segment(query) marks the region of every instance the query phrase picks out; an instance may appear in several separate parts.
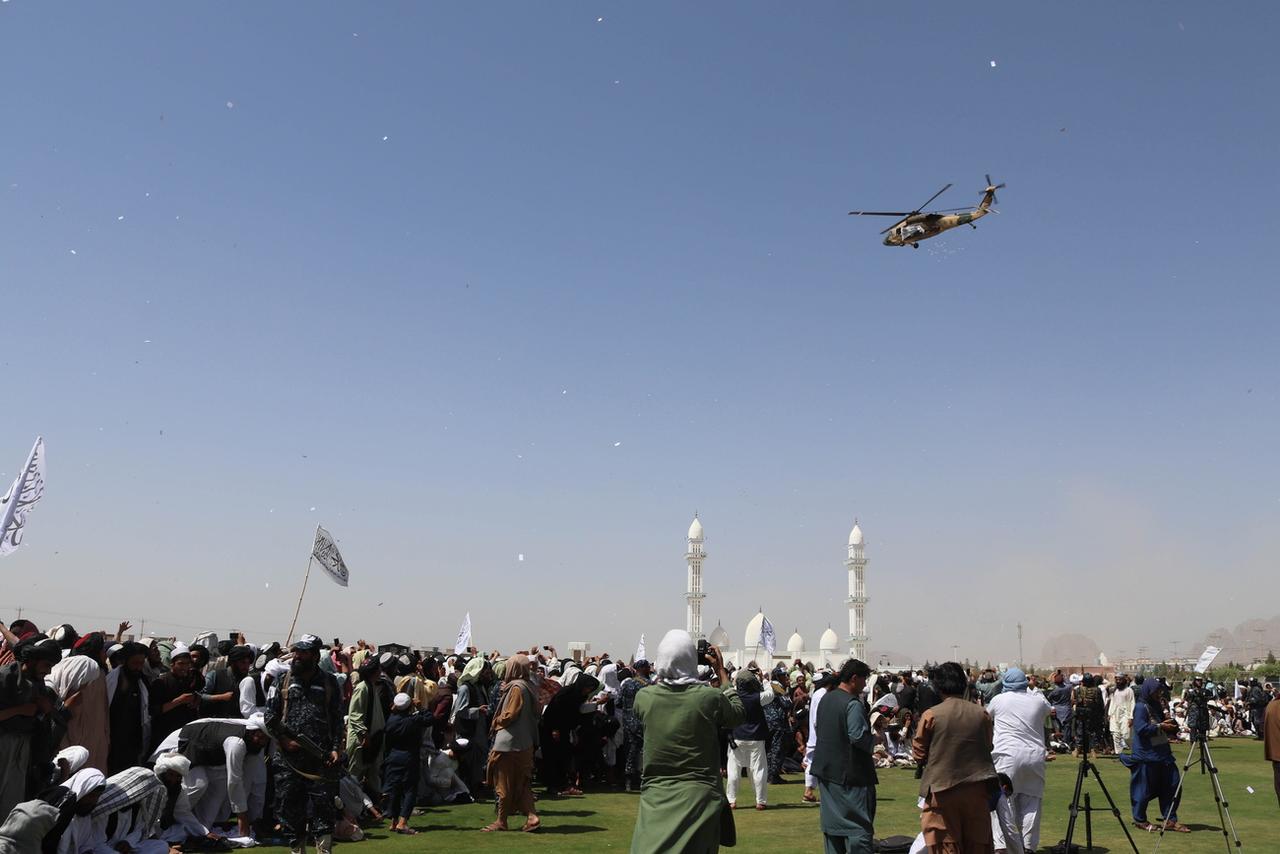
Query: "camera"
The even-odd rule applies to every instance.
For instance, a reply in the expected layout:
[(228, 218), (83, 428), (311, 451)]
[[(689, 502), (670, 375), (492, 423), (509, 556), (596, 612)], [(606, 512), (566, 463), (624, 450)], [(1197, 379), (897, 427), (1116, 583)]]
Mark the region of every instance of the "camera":
[(706, 665), (714, 668), (715, 664), (709, 653), (711, 646), (706, 639), (701, 639), (697, 641), (697, 662), (701, 665)]
[(1208, 706), (1208, 702), (1210, 698), (1209, 692), (1200, 685), (1194, 685), (1184, 691), (1183, 698), (1186, 708), (1186, 719), (1188, 728), (1193, 741), (1206, 739), (1211, 721)]

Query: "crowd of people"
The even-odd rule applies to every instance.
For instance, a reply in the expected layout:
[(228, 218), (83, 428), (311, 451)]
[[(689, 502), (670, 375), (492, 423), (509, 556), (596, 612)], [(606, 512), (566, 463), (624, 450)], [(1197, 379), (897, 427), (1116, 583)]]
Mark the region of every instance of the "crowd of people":
[(803, 774), (803, 801), (817, 802), (828, 851), (870, 852), (874, 838), (876, 769), (912, 766), (920, 780), (921, 824), (914, 851), (1035, 851), (1046, 765), (1057, 751), (1115, 751), (1131, 769), (1134, 824), (1151, 829), (1146, 805), (1156, 799), (1165, 828), (1180, 831), (1173, 795), (1179, 774), (1168, 743), (1181, 734), (1266, 734), (1280, 798), (1280, 708), (1271, 685), (1191, 683), (1179, 702), (1159, 679), (1053, 674), (1043, 682), (1017, 668), (971, 673), (953, 661), (922, 672), (877, 673), (853, 658), (835, 671), (801, 663), (727, 668), (717, 650), (675, 629), (662, 639), (655, 661), (561, 657), (550, 644), (517, 651), (431, 655), (303, 635), (285, 647), (202, 635), (189, 645), (165, 640), (132, 641), (125, 622), (114, 632), (79, 632), (65, 623), (46, 632), (20, 619), (0, 633), (0, 852), (215, 851), (271, 843), (328, 853), (335, 841), (359, 841), (371, 824), (408, 836), (415, 807), (492, 801), (495, 816), (484, 832), (540, 829), (535, 782), (544, 797), (575, 797), (589, 787), (640, 791), (632, 852), (712, 851), (734, 835), (732, 812), (742, 806), (768, 810), (770, 785)]

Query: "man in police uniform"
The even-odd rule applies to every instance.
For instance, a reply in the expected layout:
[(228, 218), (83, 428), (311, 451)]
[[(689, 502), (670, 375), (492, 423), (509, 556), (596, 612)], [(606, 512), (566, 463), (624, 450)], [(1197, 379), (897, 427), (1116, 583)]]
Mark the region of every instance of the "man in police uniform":
[(277, 691), (269, 698), (266, 716), (267, 731), (278, 741), (284, 761), (275, 765), (275, 793), (279, 820), (290, 839), (293, 854), (304, 853), (308, 834), (315, 836), (317, 854), (330, 854), (335, 820), (334, 799), (338, 792), (337, 775), (325, 773), (338, 765), (343, 726), (340, 702), (341, 692), (335, 678), (320, 669), (321, 642), (315, 635), (304, 635), (290, 647), (293, 655), (289, 673), (282, 677)]

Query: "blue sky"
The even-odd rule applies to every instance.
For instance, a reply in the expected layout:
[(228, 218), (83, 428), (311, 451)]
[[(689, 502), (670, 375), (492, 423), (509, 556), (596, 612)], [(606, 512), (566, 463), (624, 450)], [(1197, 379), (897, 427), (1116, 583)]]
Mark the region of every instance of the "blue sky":
[[(481, 646), (589, 640), (595, 649), (626, 649), (683, 622), (683, 534), (696, 508), (708, 531), (707, 616), (735, 636), (761, 604), (782, 633), (845, 629), (843, 542), (856, 515), (868, 537), (873, 649), (1014, 659), (1018, 618), (1026, 624), (1028, 658), (1056, 633), (1082, 630), (1114, 653), (1200, 639), (1212, 626), (1264, 615), (1280, 593), (1273, 548), (1280, 521), (1275, 280), (1277, 72), (1270, 44), (1280, 11), (1261, 2), (1222, 9), (1194, 3), (1085, 8), (1018, 4), (904, 9), (884, 4), (472, 4), (72, 5), (13, 0), (0, 5), (0, 265), (6, 405), (0, 409), (0, 470), (11, 478), (37, 433), (48, 441), (49, 487), (20, 552), (4, 560), (0, 612), (141, 619), (160, 632), (231, 623), (260, 635), (285, 632), (316, 522), (339, 536), (355, 586), (312, 585), (301, 626), (324, 634), (444, 644), (470, 609)], [(882, 221), (845, 217), (849, 208), (908, 209), (951, 181), (940, 207), (976, 203), (987, 172), (1004, 182), (999, 215), (907, 250), (880, 246)]]

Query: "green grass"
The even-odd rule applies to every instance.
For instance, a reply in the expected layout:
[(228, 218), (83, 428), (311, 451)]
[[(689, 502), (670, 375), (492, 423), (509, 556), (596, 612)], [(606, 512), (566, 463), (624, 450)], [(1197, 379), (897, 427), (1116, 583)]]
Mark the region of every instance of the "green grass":
[[(411, 826), (425, 832), (415, 837), (391, 836), (376, 828), (371, 842), (361, 843), (359, 850), (370, 853), (428, 850), (586, 852), (628, 850), (639, 796), (620, 793), (590, 793), (583, 797), (538, 801), (545, 828), (537, 834), (479, 832), (493, 817), (492, 804), (431, 809), (411, 819)], [(1216, 739), (1210, 744), (1232, 815), (1246, 851), (1263, 852), (1280, 851), (1280, 812), (1273, 789), (1271, 765), (1262, 758), (1261, 742), (1243, 739)], [(793, 774), (794, 783), (770, 787), (768, 811), (740, 810), (736, 813), (740, 852), (818, 852), (822, 850), (817, 807), (801, 804), (802, 782)], [(1192, 834), (1166, 834), (1161, 852), (1220, 852), (1228, 849), (1220, 830), (1209, 777), (1193, 770), (1187, 780), (1179, 819), (1194, 829)], [(897, 769), (880, 772), (877, 836), (918, 833), (917, 784), (910, 770)], [(1049, 763), (1042, 829), (1042, 850), (1064, 837), (1078, 762), (1067, 755)], [(1099, 759), (1098, 767), (1127, 824), (1129, 814), (1128, 771), (1115, 760)], [(1095, 852), (1129, 850), (1115, 818), (1105, 811), (1093, 814)], [(1142, 853), (1154, 851), (1157, 837), (1130, 828)], [(1083, 791), (1090, 793), (1095, 807), (1107, 804), (1091, 775)], [(1084, 846), (1084, 816), (1079, 819), (1075, 841)], [(1187, 745), (1177, 745), (1178, 763), (1185, 761)], [(744, 781), (746, 802), (751, 798), (749, 781)], [(1153, 818), (1158, 814), (1154, 803), (1149, 814)]]

